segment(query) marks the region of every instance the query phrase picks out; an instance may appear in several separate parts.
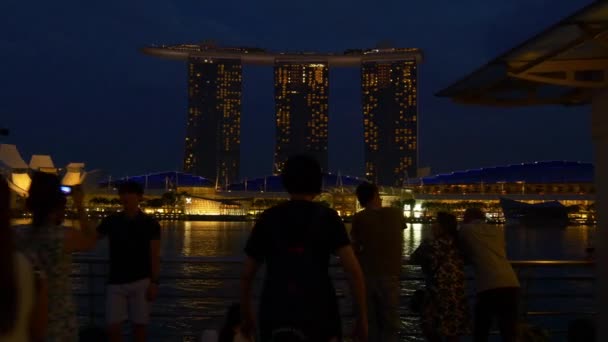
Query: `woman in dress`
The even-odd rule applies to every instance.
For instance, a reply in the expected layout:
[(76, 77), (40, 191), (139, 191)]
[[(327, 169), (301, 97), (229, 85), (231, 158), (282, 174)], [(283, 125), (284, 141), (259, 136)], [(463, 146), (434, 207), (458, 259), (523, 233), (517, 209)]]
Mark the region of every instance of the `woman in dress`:
[(72, 197), (74, 204), (74, 208), (80, 215), (80, 229), (62, 227), (65, 215), (66, 197), (61, 190), (61, 182), (57, 176), (49, 173), (35, 172), (33, 176), (26, 204), (27, 209), (32, 213), (32, 224), (18, 229), (20, 247), (30, 259), (34, 260), (38, 268), (45, 272), (48, 280), (48, 292), (49, 310), (48, 335), (47, 342), (73, 342), (78, 340), (78, 329), (76, 308), (72, 294), (72, 283), (70, 277), (72, 270), (71, 253), (90, 250), (96, 245), (96, 233), (91, 229), (83, 209), (83, 193), (77, 187), (72, 190)]
[(43, 278), (37, 277), (31, 264), (24, 255), (16, 251), (12, 231), (10, 227), (10, 196), (7, 182), (0, 176), (0, 305), (0, 342), (19, 342), (40, 341), (44, 339), (46, 331), (47, 309), (47, 301), (46, 284)]
[(433, 240), (424, 240), (412, 255), (411, 259), (413, 263), (421, 265), (426, 278), (426, 292), (425, 301), (421, 311), (421, 322), (423, 331), (428, 341), (459, 341), (460, 336), (468, 334), (470, 330), (470, 318), (466, 299), (465, 286), (464, 260), (457, 243), (457, 221), (455, 216), (441, 211), (437, 216), (437, 222), (432, 226)]

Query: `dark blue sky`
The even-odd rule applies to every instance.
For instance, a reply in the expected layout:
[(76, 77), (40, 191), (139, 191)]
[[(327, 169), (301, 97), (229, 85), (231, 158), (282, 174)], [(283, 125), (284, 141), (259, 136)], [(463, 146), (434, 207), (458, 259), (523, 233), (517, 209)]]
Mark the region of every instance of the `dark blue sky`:
[[(372, 1), (346, 0), (268, 1), (214, 1), (110, 0), (94, 2), (85, 1), (1, 0), (0, 5), (0, 125), (11, 128), (11, 136), (3, 141), (17, 144), (26, 160), (34, 153), (51, 154), (58, 165), (73, 161), (85, 161), (89, 168), (100, 168), (117, 176), (131, 175), (148, 171), (179, 169), (181, 164), (186, 114), (186, 67), (184, 63), (158, 59), (140, 54), (136, 49), (149, 44), (192, 42), (215, 40), (218, 44), (255, 46), (275, 50), (341, 51), (347, 48), (372, 47), (386, 40), (396, 46), (423, 48), (426, 60), (420, 67), (420, 130), (421, 166), (430, 166), (436, 172), (507, 163), (550, 159), (591, 160), (590, 117), (589, 108), (538, 107), (523, 109), (502, 109), (461, 106), (432, 95), (499, 54), (591, 1), (587, 0), (480, 0)], [(274, 115), (272, 72), (271, 67), (246, 67), (244, 71), (244, 91), (242, 121), (242, 175), (252, 177), (270, 173), (273, 153)], [(359, 71), (355, 69), (332, 69), (330, 79), (330, 168), (348, 174), (363, 174), (363, 154)]]

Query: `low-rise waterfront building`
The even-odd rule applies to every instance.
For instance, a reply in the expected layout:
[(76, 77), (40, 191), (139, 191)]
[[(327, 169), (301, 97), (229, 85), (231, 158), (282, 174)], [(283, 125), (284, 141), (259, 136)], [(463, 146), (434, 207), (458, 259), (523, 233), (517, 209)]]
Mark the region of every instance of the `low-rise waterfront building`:
[(465, 170), (425, 177), (415, 180), (416, 184), (411, 183), (410, 188), (415, 194), (416, 201), (423, 212), (423, 216), (429, 216), (441, 210), (460, 212), (471, 206), (483, 207), (496, 219), (501, 220), (502, 210), (499, 202), (501, 198), (513, 200), (531, 204), (552, 201), (557, 201), (563, 205), (569, 207), (573, 221), (587, 222), (594, 219), (595, 186), (593, 182), (594, 172), (593, 164), (589, 163), (564, 161), (544, 161)]
[[(459, 213), (472, 206), (484, 207), (495, 220), (501, 221), (502, 209), (498, 201), (502, 198), (529, 203), (556, 201), (569, 208), (571, 219), (581, 222), (593, 222), (595, 218), (595, 204), (594, 168), (592, 163), (561, 161), (545, 161), (465, 170), (413, 179), (402, 187), (379, 187), (384, 206), (397, 206), (403, 209), (404, 215), (414, 220), (423, 220), (433, 217), (437, 211), (447, 210)], [(290, 198), (282, 185), (280, 176), (274, 175), (252, 179), (246, 179), (239, 183), (224, 185), (206, 178), (183, 172), (169, 171), (105, 180), (87, 187), (85, 200), (91, 216), (103, 216), (120, 208), (116, 187), (120, 183), (128, 180), (140, 183), (145, 190), (143, 209), (162, 218), (179, 219), (209, 219), (213, 218), (240, 219), (252, 218), (268, 208)], [(84, 163), (70, 163), (64, 168), (56, 168), (50, 156), (34, 155), (29, 165), (25, 163), (15, 145), (0, 145), (0, 171), (15, 193), (13, 207), (22, 211), (24, 201), (30, 182), (30, 173), (36, 170), (58, 174), (64, 185), (70, 186), (83, 183), (87, 175)], [(355, 188), (366, 179), (338, 174), (326, 173), (323, 178), (323, 192), (317, 200), (335, 209), (342, 217), (349, 217), (361, 209), (356, 199)]]

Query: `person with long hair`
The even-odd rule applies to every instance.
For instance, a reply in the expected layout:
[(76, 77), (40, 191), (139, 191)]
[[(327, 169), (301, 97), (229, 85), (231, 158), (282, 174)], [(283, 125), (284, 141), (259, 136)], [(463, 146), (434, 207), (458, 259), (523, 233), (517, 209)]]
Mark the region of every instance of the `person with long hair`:
[(43, 278), (37, 279), (32, 265), (24, 255), (16, 251), (13, 236), (13, 232), (10, 226), (10, 195), (7, 182), (0, 176), (0, 305), (0, 341), (15, 342), (40, 341), (44, 339), (46, 330), (47, 308), (47, 301), (46, 284)]
[(97, 236), (95, 230), (90, 227), (87, 216), (83, 209), (84, 194), (79, 187), (74, 187), (71, 194), (75, 211), (80, 215), (80, 229), (64, 227), (62, 224), (64, 219), (67, 200), (61, 189), (61, 183), (58, 176), (49, 173), (37, 172), (32, 175), (32, 181), (26, 201), (26, 208), (32, 213), (32, 224), (27, 226), (18, 227), (20, 248), (29, 256), (46, 275), (48, 280), (49, 304), (48, 341), (71, 342), (78, 340), (78, 328), (76, 310), (72, 294), (72, 283), (70, 277), (72, 266), (71, 254), (75, 252), (87, 251), (95, 247)]
[(458, 246), (458, 227), (456, 217), (450, 213), (439, 212), (435, 223), (432, 227), (433, 239), (423, 241), (411, 257), (411, 262), (422, 266), (422, 270), (426, 279), (426, 292), (425, 301), (421, 309), (421, 319), (422, 329), (428, 341), (459, 341), (460, 336), (470, 333), (470, 319), (465, 289), (464, 258)]

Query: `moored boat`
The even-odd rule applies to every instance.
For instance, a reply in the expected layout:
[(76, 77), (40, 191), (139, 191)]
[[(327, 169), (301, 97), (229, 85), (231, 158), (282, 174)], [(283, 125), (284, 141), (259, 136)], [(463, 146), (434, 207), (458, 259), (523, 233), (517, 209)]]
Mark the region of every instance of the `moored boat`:
[(550, 201), (532, 204), (513, 200), (501, 197), (500, 202), (506, 221), (507, 225), (543, 226), (560, 227), (567, 226), (569, 221), (568, 216), (568, 208), (557, 201)]

